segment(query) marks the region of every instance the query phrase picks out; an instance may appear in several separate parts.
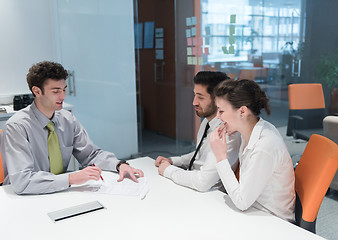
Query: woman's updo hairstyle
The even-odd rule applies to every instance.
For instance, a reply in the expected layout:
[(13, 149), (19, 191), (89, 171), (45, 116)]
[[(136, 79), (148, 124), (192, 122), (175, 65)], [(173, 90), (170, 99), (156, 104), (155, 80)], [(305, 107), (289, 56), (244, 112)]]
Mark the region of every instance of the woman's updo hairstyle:
[(232, 81), (224, 81), (217, 85), (215, 89), (214, 88), (214, 93), (215, 97), (222, 97), (229, 101), (232, 106), (237, 109), (243, 106), (245, 106), (252, 111), (255, 116), (259, 116), (263, 107), (269, 116), (270, 114), (270, 109), (268, 103), (268, 99), (265, 94), (258, 85), (254, 81), (243, 79), (244, 80)]

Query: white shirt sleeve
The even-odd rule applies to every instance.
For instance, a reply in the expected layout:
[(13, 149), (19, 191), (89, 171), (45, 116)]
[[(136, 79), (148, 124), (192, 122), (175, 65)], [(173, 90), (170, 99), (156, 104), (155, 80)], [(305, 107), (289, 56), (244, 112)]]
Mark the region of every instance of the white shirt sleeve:
[(216, 184), (219, 180), (219, 176), (215, 167), (216, 161), (214, 154), (211, 151), (208, 155), (204, 165), (198, 170), (188, 171), (178, 167), (172, 165), (166, 168), (164, 172), (164, 176), (173, 180), (175, 183), (203, 192), (207, 191)]
[(274, 167), (274, 161), (270, 161), (273, 159), (273, 155), (270, 153), (255, 149), (251, 153), (245, 157), (247, 157), (246, 161), (240, 166), (240, 174), (239, 183), (237, 180), (234, 173), (231, 168), (227, 159), (224, 160), (216, 164), (217, 170), (224, 186), (231, 199), (238, 209), (243, 211), (247, 209), (256, 201), (259, 196), (263, 191), (269, 180), (272, 175)]
[[(217, 184), (220, 178), (216, 169), (216, 159), (210, 147), (209, 140), (209, 136), (208, 136), (196, 157), (197, 158), (194, 164), (194, 170), (190, 171), (185, 170), (178, 167), (182, 166), (186, 168), (188, 167), (191, 159), (194, 154), (194, 152), (184, 155), (180, 157), (172, 157), (173, 165), (166, 168), (164, 172), (164, 176), (168, 178), (173, 180), (177, 184), (192, 188), (198, 191), (203, 192), (210, 190), (215, 184)], [(238, 163), (238, 154), (241, 141), (240, 133), (236, 133), (230, 136), (227, 136), (228, 151), (228, 155), (231, 166), (233, 171), (237, 169)]]
[(189, 165), (192, 157), (193, 157), (194, 153), (195, 152), (192, 152), (181, 156), (171, 157), (170, 156), (171, 161), (172, 159), (173, 165), (181, 167), (188, 168)]

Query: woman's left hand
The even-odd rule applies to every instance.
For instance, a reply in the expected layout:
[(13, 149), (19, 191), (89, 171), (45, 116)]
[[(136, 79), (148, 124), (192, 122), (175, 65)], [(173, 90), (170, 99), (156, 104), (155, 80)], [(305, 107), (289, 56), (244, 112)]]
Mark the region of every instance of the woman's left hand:
[(225, 159), (227, 159), (227, 152), (226, 133), (226, 127), (225, 125), (221, 125), (221, 126), (217, 128), (211, 133), (210, 138), (210, 144), (211, 148), (214, 153), (216, 157), (217, 162), (219, 162)]

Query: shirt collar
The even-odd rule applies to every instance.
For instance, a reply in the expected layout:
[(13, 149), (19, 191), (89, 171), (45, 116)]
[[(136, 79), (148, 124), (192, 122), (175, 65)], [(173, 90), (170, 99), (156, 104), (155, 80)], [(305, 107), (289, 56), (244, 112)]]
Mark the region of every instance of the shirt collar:
[(40, 111), (37, 107), (34, 101), (33, 102), (31, 105), (31, 108), (35, 116), (40, 124), (41, 124), (42, 128), (45, 128), (47, 124), (51, 121), (53, 121), (55, 126), (58, 124), (58, 117), (57, 119), (58, 114), (55, 112), (52, 118), (53, 119), (49, 119), (42, 113)]
[(261, 117), (258, 122), (256, 124), (253, 129), (248, 143), (246, 147), (248, 149), (252, 149), (256, 143), (259, 139), (264, 125), (264, 121), (265, 122)]
[(222, 121), (216, 117), (215, 117), (209, 122), (210, 128), (211, 132), (212, 131), (217, 128), (217, 127), (221, 125)]

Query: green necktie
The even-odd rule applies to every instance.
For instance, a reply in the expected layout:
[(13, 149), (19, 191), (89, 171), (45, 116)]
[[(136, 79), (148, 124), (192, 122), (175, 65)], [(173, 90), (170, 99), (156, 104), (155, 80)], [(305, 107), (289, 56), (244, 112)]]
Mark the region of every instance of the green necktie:
[(59, 143), (58, 136), (54, 129), (54, 124), (51, 120), (46, 126), (49, 131), (48, 138), (47, 137), (48, 148), (48, 152), (50, 163), (50, 172), (54, 174), (59, 174), (64, 172), (63, 165), (62, 156)]

